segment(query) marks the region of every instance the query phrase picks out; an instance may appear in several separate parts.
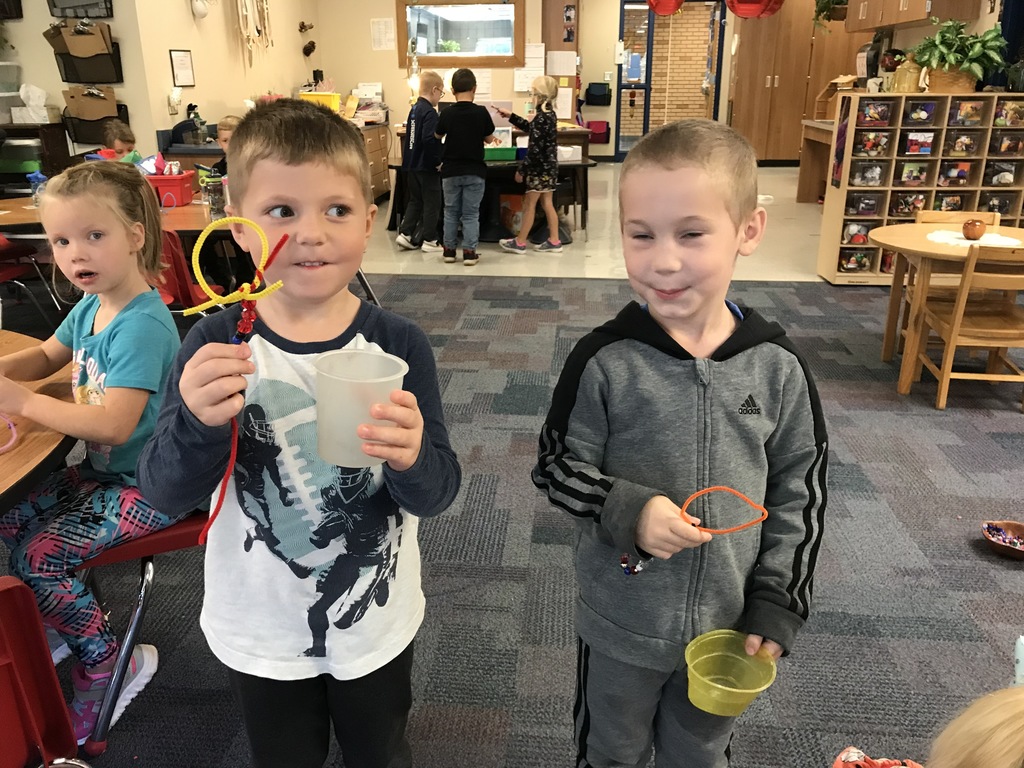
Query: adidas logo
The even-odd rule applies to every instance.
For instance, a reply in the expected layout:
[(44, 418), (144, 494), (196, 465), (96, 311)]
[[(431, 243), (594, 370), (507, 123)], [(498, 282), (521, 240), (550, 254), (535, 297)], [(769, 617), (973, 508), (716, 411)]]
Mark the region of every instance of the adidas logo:
[(756, 403), (752, 395), (749, 395), (738, 410), (739, 414), (749, 415), (750, 414), (761, 414), (761, 408)]

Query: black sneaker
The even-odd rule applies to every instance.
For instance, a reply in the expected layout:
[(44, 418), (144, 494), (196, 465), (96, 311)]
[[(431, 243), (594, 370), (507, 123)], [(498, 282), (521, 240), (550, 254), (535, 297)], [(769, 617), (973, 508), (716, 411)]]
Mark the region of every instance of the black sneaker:
[(443, 252), (443, 261), (446, 263), (454, 263), (457, 259), (456, 249), (444, 247)]
[(479, 260), (479, 256), (475, 250), (463, 249), (463, 262), (464, 266), (473, 266), (477, 264)]

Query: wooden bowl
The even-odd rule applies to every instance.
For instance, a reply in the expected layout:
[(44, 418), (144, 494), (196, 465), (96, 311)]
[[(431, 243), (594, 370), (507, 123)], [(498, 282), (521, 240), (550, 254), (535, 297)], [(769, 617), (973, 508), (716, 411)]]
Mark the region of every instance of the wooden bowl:
[[(995, 552), (1004, 556), (1019, 560), (1024, 560), (1024, 522), (1006, 521), (984, 521), (981, 526), (983, 535)], [(994, 526), (1002, 529), (1008, 536), (1017, 538), (1021, 542), (1021, 546), (1014, 546), (999, 539), (998, 534), (989, 531), (989, 526)]]

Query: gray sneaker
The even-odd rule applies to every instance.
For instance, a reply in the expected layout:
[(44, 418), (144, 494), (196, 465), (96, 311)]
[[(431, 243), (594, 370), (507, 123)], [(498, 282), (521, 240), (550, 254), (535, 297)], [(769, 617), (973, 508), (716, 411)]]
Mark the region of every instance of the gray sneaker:
[[(93, 676), (86, 673), (84, 666), (79, 663), (72, 669), (73, 696), (70, 707), (70, 714), (77, 742), (80, 746), (90, 737), (97, 721), (101, 704), (111, 678), (111, 674)], [(158, 651), (153, 645), (137, 644), (134, 649), (111, 719), (111, 727), (117, 722), (127, 706), (144, 688), (152, 678), (158, 667)]]
[(71, 654), (70, 649), (59, 633), (53, 628), (46, 626), (45, 629), (47, 642), (51, 655), (52, 663), (56, 666)]
[(428, 253), (434, 253), (441, 252), (444, 250), (442, 246), (435, 241), (425, 241), (421, 245), (421, 251)]
[(519, 243), (515, 237), (509, 238), (499, 240), (499, 244), (502, 249), (508, 252), (521, 254), (526, 252), (527, 248), (526, 244)]
[(396, 243), (402, 250), (413, 250), (417, 249), (417, 246), (413, 244), (411, 240), (403, 233), (399, 233), (396, 237)]
[(551, 253), (561, 253), (563, 249), (561, 243), (556, 244), (551, 242), (550, 240), (547, 240), (533, 247), (535, 251)]

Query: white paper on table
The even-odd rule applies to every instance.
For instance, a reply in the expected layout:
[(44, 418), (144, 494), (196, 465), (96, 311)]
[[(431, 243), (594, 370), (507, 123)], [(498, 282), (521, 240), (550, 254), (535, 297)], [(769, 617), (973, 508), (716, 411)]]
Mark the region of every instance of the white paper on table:
[(476, 99), (483, 101), (490, 100), (492, 92), (492, 71), (489, 69), (473, 69), (476, 79), (477, 84), (476, 91)]
[(514, 68), (514, 84), (513, 89), (517, 92), (528, 92), (534, 79), (545, 74), (543, 68), (532, 68), (524, 67), (524, 68)]
[(1022, 245), (1022, 240), (994, 233), (985, 233), (979, 240), (969, 240), (963, 236), (962, 232), (947, 230), (939, 230), (928, 233), (927, 239), (938, 243), (968, 247), (973, 244), (1014, 247)]
[(576, 72), (576, 53), (573, 51), (548, 51), (547, 56), (547, 74), (554, 77), (563, 76), (575, 76)]
[(370, 20), (371, 32), (371, 44), (372, 50), (394, 50), (396, 46), (395, 38), (396, 40), (395, 22), (394, 18), (388, 17), (384, 18), (376, 18)]
[(559, 88), (555, 107), (556, 115), (563, 120), (573, 120), (575, 113), (572, 103), (572, 88)]

